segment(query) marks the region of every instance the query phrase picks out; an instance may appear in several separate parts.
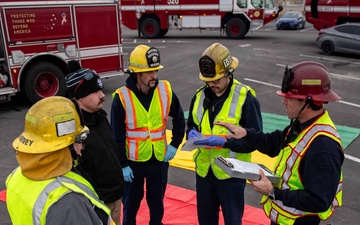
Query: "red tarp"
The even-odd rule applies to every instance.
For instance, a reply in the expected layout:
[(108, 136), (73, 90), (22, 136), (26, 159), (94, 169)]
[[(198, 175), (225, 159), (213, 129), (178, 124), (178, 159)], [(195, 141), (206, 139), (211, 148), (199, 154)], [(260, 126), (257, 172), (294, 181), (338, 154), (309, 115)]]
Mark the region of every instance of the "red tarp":
[(4, 201), (5, 203), (6, 199), (6, 190), (2, 190), (4, 191), (0, 191), (0, 201)]
[[(166, 191), (164, 203), (165, 205), (165, 212), (163, 220), (164, 225), (197, 225), (196, 200), (196, 196), (195, 191), (190, 190), (178, 187), (172, 185), (168, 185)], [(266, 225), (270, 224), (270, 220), (266, 217), (262, 209), (246, 205), (245, 206), (245, 210), (243, 218), (243, 225)], [(148, 224), (149, 220), (149, 211), (144, 197), (142, 202), (138, 213), (137, 220), (137, 224), (141, 225)], [(0, 200), (5, 201), (5, 190), (0, 192)], [(220, 211), (220, 220), (219, 225), (224, 225), (222, 214)]]

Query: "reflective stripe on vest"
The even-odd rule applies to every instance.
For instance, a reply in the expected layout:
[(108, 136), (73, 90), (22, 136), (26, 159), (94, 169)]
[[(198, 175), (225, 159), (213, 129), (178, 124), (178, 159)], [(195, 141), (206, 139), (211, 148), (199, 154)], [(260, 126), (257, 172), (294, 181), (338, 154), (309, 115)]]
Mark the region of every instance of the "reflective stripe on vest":
[[(28, 219), (22, 217), (23, 221), (32, 220), (32, 223), (36, 225), (45, 224), (48, 210), (54, 204), (63, 196), (71, 192), (82, 194), (90, 200), (93, 205), (102, 210), (108, 215), (108, 224), (114, 224), (111, 218), (109, 209), (97, 196), (94, 189), (92, 187), (83, 177), (71, 171), (62, 176), (44, 181), (33, 181), (23, 176), (18, 166), (8, 178), (7, 181), (8, 193), (10, 196), (7, 203), (11, 211), (8, 212), (13, 215), (28, 217)], [(32, 210), (31, 220), (30, 218), (30, 210), (28, 214), (26, 210), (18, 211), (17, 204), (33, 204), (26, 207)], [(25, 185), (31, 188), (32, 192), (25, 191), (21, 187)], [(13, 212), (15, 210), (18, 212)]]
[[(239, 102), (240, 90), (242, 87), (239, 85), (238, 84), (235, 88), (233, 95), (234, 96), (231, 96), (232, 99), (230, 105), (230, 109), (228, 112), (228, 118), (235, 118), (235, 115), (236, 109), (239, 105), (238, 106)], [(202, 118), (203, 110), (203, 106), (202, 104), (198, 104), (197, 111), (197, 118), (198, 122), (200, 122)], [(205, 97), (205, 95), (203, 91), (202, 90), (200, 97), (200, 102), (202, 103)], [(244, 100), (241, 105), (241, 108), (244, 103)]]
[[(334, 128), (327, 125), (315, 125), (310, 129), (296, 145), (292, 152), (291, 156), (288, 158), (287, 163), (288, 166), (282, 176), (283, 181), (285, 181), (289, 180), (291, 176), (291, 171), (292, 167), (295, 163), (299, 156), (303, 155), (302, 153), (306, 148), (307, 150), (307, 145), (311, 144), (310, 140), (319, 132), (323, 132), (331, 134), (337, 138), (337, 139), (341, 139), (338, 133)], [(283, 182), (281, 188), (284, 189), (289, 189), (288, 183), (284, 182)]]
[[(251, 154), (236, 153), (227, 148), (220, 147), (208, 148), (201, 148), (197, 150), (193, 157), (196, 164), (196, 171), (199, 176), (204, 177), (206, 176), (211, 165), (211, 167), (215, 176), (219, 179), (229, 179), (228, 175), (216, 165), (214, 163), (215, 156), (221, 155), (226, 158), (234, 158), (246, 161), (251, 161)], [(221, 109), (214, 120), (219, 121), (226, 122), (238, 125), (241, 118), (241, 110), (246, 99), (248, 91), (255, 95), (255, 92), (249, 87), (240, 83), (237, 80), (233, 79), (233, 83), (230, 92)], [(220, 126), (214, 125), (212, 130), (210, 126), (208, 110), (204, 111), (203, 106), (203, 100), (205, 97), (204, 90), (198, 92), (195, 99), (192, 112), (193, 119), (195, 124), (201, 127), (201, 133), (204, 135), (216, 135), (225, 137), (228, 132), (227, 129)]]
[[(297, 169), (304, 155), (314, 139), (321, 135), (327, 136), (337, 142), (342, 146), (339, 134), (335, 128), (333, 123), (328, 115), (327, 110), (322, 116), (321, 116), (310, 126), (302, 131), (294, 141), (288, 144), (288, 146), (284, 148), (278, 157), (278, 160), (275, 167), (275, 172), (282, 177), (282, 182), (279, 186), (280, 189), (294, 189), (303, 190), (304, 188), (301, 182), (300, 176)], [(307, 215), (317, 215), (320, 219), (325, 220), (331, 216), (336, 207), (341, 206), (342, 202), (342, 185), (343, 177), (342, 179), (342, 172), (336, 194), (332, 204), (327, 211), (320, 213), (307, 212), (283, 205), (282, 201), (278, 200), (271, 201), (265, 196), (263, 196), (262, 201), (266, 215), (274, 222), (280, 224), (293, 224), (297, 218)]]
[[(168, 120), (168, 114), (169, 114), (172, 96), (172, 92), (170, 84), (168, 81), (159, 81), (154, 93), (148, 113), (144, 108), (134, 93), (128, 87), (123, 87), (117, 90), (120, 100), (122, 103), (126, 112), (126, 140), (127, 156), (129, 160), (136, 161), (147, 161), (151, 156), (153, 145), (155, 151), (155, 155), (158, 160), (162, 161), (164, 157), (166, 149), (166, 123)], [(139, 149), (143, 150), (139, 153)]]

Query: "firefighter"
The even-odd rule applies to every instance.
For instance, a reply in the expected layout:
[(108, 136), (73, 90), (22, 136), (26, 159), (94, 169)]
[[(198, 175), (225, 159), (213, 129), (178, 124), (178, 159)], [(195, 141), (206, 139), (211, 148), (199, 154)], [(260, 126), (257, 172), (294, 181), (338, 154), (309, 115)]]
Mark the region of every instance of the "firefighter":
[(84, 126), (73, 102), (67, 98), (54, 96), (39, 101), (30, 108), (26, 115), (24, 132), (12, 142), (19, 165), (8, 177), (6, 181), (7, 195), (6, 204), (13, 225), (29, 224), (113, 224), (108, 207), (99, 199), (94, 189), (88, 181), (72, 170), (72, 159), (69, 146), (76, 142), (80, 144), (87, 137), (88, 128)]
[[(121, 206), (121, 199), (123, 191), (124, 179), (122, 173), (122, 168), (120, 162), (120, 155), (118, 151), (117, 145), (112, 135), (110, 125), (107, 118), (107, 114), (103, 109), (105, 100), (105, 96), (102, 90), (104, 87), (102, 80), (95, 72), (89, 69), (81, 68), (78, 62), (73, 60), (68, 62), (68, 67), (70, 72), (66, 77), (67, 92), (70, 98), (74, 98), (80, 107), (84, 120), (84, 124), (88, 127), (90, 132), (89, 136), (84, 142), (85, 151), (82, 151), (81, 155), (77, 154), (73, 154), (77, 168), (82, 176), (92, 183), (101, 200), (111, 209), (111, 214), (113, 219), (116, 224), (120, 224)], [(74, 145), (76, 151), (76, 145)]]
[[(129, 68), (127, 71), (130, 75), (126, 81), (126, 85), (116, 90), (113, 94), (113, 99), (111, 111), (111, 125), (114, 136), (118, 144), (121, 157), (121, 161), (125, 183), (124, 189), (123, 202), (124, 207), (123, 214), (123, 225), (136, 225), (136, 216), (142, 199), (144, 195), (144, 180), (146, 180), (146, 199), (149, 207), (150, 215), (150, 225), (161, 225), (164, 212), (164, 206), (163, 202), (167, 181), (169, 162), (175, 155), (178, 147), (182, 142), (185, 130), (185, 121), (183, 111), (178, 98), (173, 91), (169, 82), (165, 80), (158, 80), (157, 75), (159, 70), (163, 68), (160, 62), (160, 54), (158, 49), (144, 45), (138, 45), (131, 53), (129, 59)], [(170, 115), (172, 118), (172, 140), (167, 145), (166, 130), (166, 124)]]
[[(198, 90), (191, 101), (187, 123), (187, 129), (188, 139), (201, 135), (221, 135), (225, 137), (228, 131), (221, 127), (212, 125), (215, 120), (230, 122), (245, 127), (252, 128), (258, 131), (262, 130), (262, 120), (260, 106), (255, 94), (254, 90), (235, 79), (233, 74), (239, 63), (237, 58), (233, 57), (225, 46), (219, 43), (214, 43), (204, 51), (199, 61), (200, 70), (199, 77), (206, 84)], [(220, 205), (223, 213), (224, 219), (226, 225), (237, 225), (242, 224), (242, 218), (244, 210), (244, 191), (247, 180), (235, 178), (231, 178), (214, 163), (215, 156), (232, 157), (246, 161), (251, 161), (251, 154), (244, 154), (238, 153), (240, 146), (248, 149), (241, 140), (232, 139), (228, 142), (236, 141), (232, 146), (224, 146), (221, 148), (199, 148), (195, 153), (193, 157), (196, 165), (196, 186), (198, 219), (200, 225), (210, 225), (218, 224)], [(222, 142), (217, 144), (223, 146), (224, 139), (218, 139)]]
[(251, 181), (255, 191), (264, 195), (261, 200), (265, 213), (271, 220), (271, 224), (297, 225), (302, 224), (312, 225), (319, 224), (321, 220), (326, 220), (333, 214), (335, 209), (342, 205), (342, 194), (343, 178), (341, 169), (344, 159), (344, 155), (341, 140), (338, 132), (329, 115), (328, 111), (324, 109), (323, 105), (329, 102), (339, 101), (340, 97), (332, 90), (329, 74), (325, 66), (317, 62), (305, 61), (295, 65), (289, 70), (286, 66), (281, 89), (277, 94), (284, 98), (281, 103), (285, 105), (287, 114), (292, 123), (283, 130), (277, 130), (266, 134), (245, 128), (241, 128), (227, 123), (220, 122), (215, 124), (224, 126), (232, 130), (234, 134), (229, 134), (228, 138), (241, 138), (259, 151), (272, 157), (278, 156), (274, 168), (276, 174), (283, 179), (275, 188), (260, 169), (261, 178), (259, 181)]

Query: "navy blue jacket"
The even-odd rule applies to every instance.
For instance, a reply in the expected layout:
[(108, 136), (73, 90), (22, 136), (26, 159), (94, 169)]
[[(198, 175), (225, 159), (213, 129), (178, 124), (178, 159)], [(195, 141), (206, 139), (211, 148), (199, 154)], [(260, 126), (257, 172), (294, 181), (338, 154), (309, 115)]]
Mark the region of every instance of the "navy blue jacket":
[[(308, 212), (321, 212), (326, 211), (331, 204), (336, 193), (340, 177), (341, 169), (344, 159), (344, 154), (341, 147), (337, 142), (330, 138), (325, 136), (318, 136), (310, 145), (299, 166), (299, 173), (305, 190), (285, 190), (275, 189), (275, 198), (282, 201), (284, 205)], [(290, 128), (290, 124), (283, 131), (279, 130), (269, 133), (257, 132), (251, 129), (247, 129), (247, 136), (242, 139), (247, 142), (259, 151), (271, 157), (277, 156), (282, 148), (286, 134)], [(318, 116), (298, 125), (294, 130), (292, 140), (294, 140), (297, 134), (315, 121), (320, 116)], [(296, 221), (296, 224), (301, 224), (300, 222), (314, 222), (310, 224), (318, 224), (320, 220), (316, 217), (304, 217)]]
[[(261, 131), (263, 127), (261, 114), (260, 105), (256, 97), (255, 97), (248, 91), (245, 102), (242, 108), (242, 113), (239, 125), (243, 127), (255, 129), (257, 131)], [(219, 97), (214, 94), (210, 87), (206, 86), (199, 90), (200, 91), (204, 89), (205, 95), (210, 101), (208, 106), (210, 123), (211, 128), (213, 127), (213, 123), (216, 116), (220, 111), (225, 101), (228, 97), (230, 92), (231, 87), (233, 83), (233, 79), (232, 78), (227, 89), (223, 95)], [(225, 147), (229, 148), (235, 152), (242, 152), (243, 149), (249, 149), (249, 153), (254, 149), (241, 139), (237, 139), (231, 138), (227, 139), (227, 143)], [(194, 128), (199, 131), (199, 129), (193, 120), (192, 113), (196, 96), (195, 94), (191, 101), (189, 112), (189, 116), (187, 122), (187, 134)]]
[[(120, 156), (122, 168), (128, 167), (125, 145), (126, 138), (125, 115), (125, 111), (121, 102), (119, 98), (118, 93), (113, 99), (111, 111), (111, 122), (112, 133), (119, 147)], [(185, 120), (183, 110), (179, 100), (173, 91), (172, 96), (172, 102), (170, 108), (169, 116), (172, 117), (172, 141), (169, 143), (176, 148), (181, 144), (184, 136), (185, 128)], [(148, 110), (152, 99), (153, 95), (155, 89), (158, 84), (158, 79), (156, 79), (156, 84), (154, 88), (151, 88), (149, 92), (145, 94), (136, 87), (136, 83), (133, 77), (129, 76), (126, 81), (126, 86), (133, 91), (145, 109)], [(150, 160), (156, 160), (154, 153), (153, 156)]]

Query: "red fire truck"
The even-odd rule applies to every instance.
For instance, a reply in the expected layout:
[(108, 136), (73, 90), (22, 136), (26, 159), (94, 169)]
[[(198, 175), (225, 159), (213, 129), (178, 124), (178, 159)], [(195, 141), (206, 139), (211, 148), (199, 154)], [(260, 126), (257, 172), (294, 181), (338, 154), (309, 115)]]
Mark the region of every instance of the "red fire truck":
[(96, 71), (103, 78), (123, 75), (123, 64), (120, 5), (118, 0), (64, 0), (60, 1), (52, 0), (43, 1), (37, 0), (10, 0), (5, 1), (1, 0), (0, 7), (0, 102), (10, 101), (11, 97), (20, 91), (29, 101), (33, 103), (45, 97), (56, 95), (62, 96), (66, 94), (65, 76), (68, 72), (66, 63), (70, 60), (78, 60), (83, 68), (90, 68)]
[(348, 22), (360, 22), (360, 0), (305, 0), (305, 9), (304, 7), (307, 22), (312, 23), (317, 30)]
[(269, 22), (277, 18), (278, 14), (282, 9), (282, 7), (277, 8), (274, 4), (273, 0), (155, 0), (121, 0), (122, 20), (123, 25), (132, 30), (138, 30), (139, 37), (142, 35), (147, 38), (158, 38), (164, 36), (170, 29), (208, 29), (225, 31), (228, 38), (243, 38), (249, 30), (254, 30), (258, 29)]

